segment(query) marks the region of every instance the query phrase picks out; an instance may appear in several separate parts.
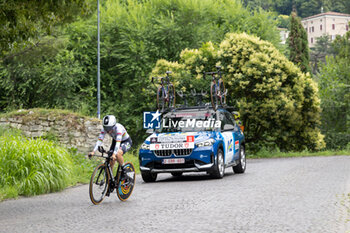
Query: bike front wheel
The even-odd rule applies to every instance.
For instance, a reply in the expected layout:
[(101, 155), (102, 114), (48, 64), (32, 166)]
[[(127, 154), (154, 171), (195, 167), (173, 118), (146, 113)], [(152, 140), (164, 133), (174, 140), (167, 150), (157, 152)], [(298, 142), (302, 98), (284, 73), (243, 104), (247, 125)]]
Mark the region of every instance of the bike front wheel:
[(89, 193), (92, 203), (96, 205), (101, 203), (103, 200), (108, 190), (110, 177), (105, 164), (99, 164), (95, 169), (91, 177), (89, 189)]
[(165, 108), (165, 96), (164, 89), (162, 86), (158, 88), (157, 93), (157, 107), (159, 111), (163, 112)]
[(173, 108), (175, 107), (176, 97), (175, 92), (175, 88), (173, 84), (171, 83), (169, 84), (168, 95), (168, 106), (169, 108)]
[(120, 172), (118, 172), (118, 176), (117, 178), (118, 182), (117, 189), (117, 194), (118, 198), (122, 201), (126, 201), (131, 195), (134, 188), (135, 182), (135, 169), (133, 164), (129, 162), (124, 165), (125, 173), (126, 174), (124, 178), (125, 179), (120, 179)]
[(217, 88), (217, 85), (215, 83), (211, 83), (210, 91), (211, 95), (211, 103), (214, 111), (218, 110), (217, 109), (218, 103)]
[(226, 103), (226, 94), (227, 94), (224, 83), (222, 79), (219, 79), (218, 84), (218, 96), (220, 100), (220, 104), (223, 105), (227, 104)]

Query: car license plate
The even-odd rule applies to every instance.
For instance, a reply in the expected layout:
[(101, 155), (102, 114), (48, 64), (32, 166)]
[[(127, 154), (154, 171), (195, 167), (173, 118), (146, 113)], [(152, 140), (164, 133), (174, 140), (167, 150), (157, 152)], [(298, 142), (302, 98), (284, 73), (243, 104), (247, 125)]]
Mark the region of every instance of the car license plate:
[(185, 163), (185, 159), (183, 158), (177, 158), (175, 159), (163, 159), (163, 164), (183, 164)]

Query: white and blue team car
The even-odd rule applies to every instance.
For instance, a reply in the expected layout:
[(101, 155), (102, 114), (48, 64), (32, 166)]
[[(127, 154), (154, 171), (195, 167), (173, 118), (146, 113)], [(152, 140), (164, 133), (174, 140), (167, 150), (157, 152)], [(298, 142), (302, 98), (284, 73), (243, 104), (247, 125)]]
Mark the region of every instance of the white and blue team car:
[(142, 145), (139, 151), (139, 156), (140, 168), (142, 177), (145, 182), (154, 182), (157, 178), (157, 173), (170, 173), (174, 176), (180, 176), (185, 172), (206, 172), (217, 178), (223, 178), (226, 167), (232, 167), (235, 173), (244, 173), (246, 168), (245, 141), (244, 135), (241, 129), (236, 123), (232, 114), (224, 108), (220, 108), (215, 111), (211, 108), (207, 107), (188, 107), (174, 109), (163, 115), (159, 129), (147, 131), (151, 134)]

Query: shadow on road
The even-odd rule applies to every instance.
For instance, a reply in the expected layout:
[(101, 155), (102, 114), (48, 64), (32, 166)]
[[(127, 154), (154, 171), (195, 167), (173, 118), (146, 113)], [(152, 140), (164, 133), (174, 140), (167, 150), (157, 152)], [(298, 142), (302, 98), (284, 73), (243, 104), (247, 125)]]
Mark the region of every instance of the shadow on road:
[[(165, 182), (178, 182), (197, 181), (206, 181), (217, 180), (208, 174), (204, 173), (185, 173), (181, 176), (173, 176), (169, 174), (164, 174), (160, 175), (156, 182), (156, 183)], [(222, 178), (224, 179), (228, 177), (236, 175), (232, 172), (226, 172), (224, 177)]]

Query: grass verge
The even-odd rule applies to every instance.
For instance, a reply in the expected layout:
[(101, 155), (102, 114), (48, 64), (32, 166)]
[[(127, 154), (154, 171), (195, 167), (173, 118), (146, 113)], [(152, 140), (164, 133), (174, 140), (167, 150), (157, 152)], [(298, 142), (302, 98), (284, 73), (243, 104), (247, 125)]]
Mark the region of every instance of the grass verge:
[[(59, 191), (71, 186), (77, 185), (79, 183), (88, 183), (95, 167), (100, 163), (104, 162), (104, 159), (95, 157), (91, 160), (87, 159), (85, 155), (76, 153), (76, 150), (69, 150), (58, 145), (57, 142), (45, 140), (41, 138), (37, 139), (29, 139), (24, 137), (20, 130), (14, 129), (7, 127), (0, 127), (0, 201), (10, 198), (16, 198), (19, 196), (30, 196)], [(137, 155), (137, 148), (126, 154), (124, 158), (126, 163), (128, 161), (133, 163), (138, 174), (139, 172), (139, 165)]]
[(270, 151), (263, 149), (258, 152), (254, 154), (249, 154), (249, 151), (246, 157), (255, 159), (260, 158), (276, 158), (297, 157), (303, 157), (322, 156), (326, 156), (345, 155), (350, 156), (350, 148), (345, 148), (347, 149), (335, 151), (329, 150), (314, 152), (309, 151), (295, 152), (286, 152), (274, 151)]

